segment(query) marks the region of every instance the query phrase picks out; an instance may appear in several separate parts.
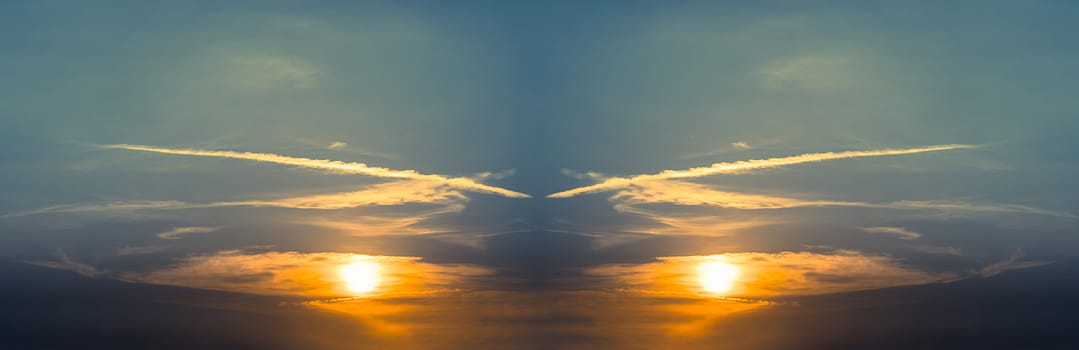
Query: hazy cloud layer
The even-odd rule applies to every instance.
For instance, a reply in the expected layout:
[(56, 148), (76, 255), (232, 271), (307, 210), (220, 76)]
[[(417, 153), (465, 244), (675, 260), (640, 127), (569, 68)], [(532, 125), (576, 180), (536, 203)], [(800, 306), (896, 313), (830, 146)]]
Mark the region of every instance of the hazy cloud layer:
[(951, 281), (960, 278), (958, 273), (930, 273), (904, 266), (899, 260), (887, 256), (871, 255), (856, 251), (838, 251), (833, 253), (790, 252), (770, 253), (748, 252), (703, 256), (661, 257), (657, 263), (629, 266), (609, 266), (591, 270), (592, 274), (614, 277), (624, 284), (633, 288), (660, 293), (708, 295), (713, 294), (703, 289), (699, 281), (698, 266), (705, 263), (717, 262), (734, 266), (738, 272), (730, 291), (726, 291), (720, 296), (753, 299), (784, 296), (824, 294)]

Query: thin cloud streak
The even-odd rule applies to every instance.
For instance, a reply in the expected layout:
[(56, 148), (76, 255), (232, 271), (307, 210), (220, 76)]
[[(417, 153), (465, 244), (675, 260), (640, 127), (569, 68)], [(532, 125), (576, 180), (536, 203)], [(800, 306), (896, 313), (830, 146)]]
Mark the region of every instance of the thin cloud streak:
[(197, 226), (193, 227), (177, 227), (167, 231), (163, 232), (157, 234), (158, 237), (164, 240), (175, 240), (180, 238), (185, 235), (203, 233), (211, 233), (216, 231), (220, 229), (220, 227), (200, 227)]
[(369, 206), (398, 205), (412, 203), (440, 204), (452, 211), (461, 211), (460, 202), (468, 199), (464, 195), (440, 182), (425, 180), (407, 180), (379, 184), (357, 191), (313, 195), (264, 200), (225, 201), (202, 203), (194, 203), (179, 201), (133, 201), (91, 204), (58, 205), (27, 211), (4, 214), (1, 218), (10, 218), (44, 214), (105, 212), (143, 210), (175, 210), (232, 207), (271, 207), (295, 209), (326, 210), (348, 209)]
[(122, 201), (118, 202), (91, 204), (72, 204), (58, 205), (0, 215), (3, 219), (46, 214), (75, 213), (100, 212), (153, 209), (167, 210), (174, 209), (185, 209), (214, 207), (213, 203), (203, 204), (188, 203), (180, 201)]
[(902, 227), (892, 227), (882, 226), (880, 227), (862, 227), (861, 230), (869, 233), (888, 234), (897, 236), (897, 238), (905, 240), (911, 240), (918, 239), (924, 235), (921, 233), (912, 231)]
[(810, 200), (759, 194), (743, 193), (717, 190), (702, 184), (687, 182), (656, 180), (638, 182), (634, 186), (621, 190), (611, 197), (612, 201), (620, 202), (614, 207), (618, 210), (623, 211), (636, 205), (661, 203), (688, 206), (702, 206), (744, 210), (760, 210), (817, 207), (854, 207), (899, 210), (927, 210), (947, 212), (992, 213), (1008, 213), (1042, 215), (1074, 219), (1079, 218), (1073, 214), (1014, 204), (978, 204), (950, 201), (912, 201), (908, 200), (878, 203), (856, 201)]
[(268, 153), (221, 151), (190, 149), (174, 149), (141, 145), (117, 144), (101, 146), (110, 149), (120, 149), (167, 154), (252, 160), (262, 162), (289, 165), (305, 168), (323, 170), (343, 174), (356, 174), (384, 178), (438, 181), (454, 188), (468, 191), (494, 194), (512, 198), (529, 198), (530, 195), (498, 187), (481, 184), (472, 179), (462, 177), (452, 178), (441, 175), (431, 174), (424, 174), (414, 170), (399, 170), (380, 167), (373, 167), (363, 163), (294, 157)]
[(961, 149), (976, 148), (971, 145), (951, 144), (903, 149), (889, 149), (862, 151), (855, 151), (812, 153), (793, 156), (731, 162), (716, 163), (706, 167), (698, 167), (682, 170), (667, 170), (654, 174), (639, 175), (626, 178), (620, 177), (608, 178), (597, 184), (572, 189), (548, 195), (549, 198), (567, 198), (579, 195), (615, 190), (631, 186), (641, 181), (692, 178), (722, 174), (733, 174), (756, 170), (806, 163), (840, 159), (884, 156), (901, 155)]

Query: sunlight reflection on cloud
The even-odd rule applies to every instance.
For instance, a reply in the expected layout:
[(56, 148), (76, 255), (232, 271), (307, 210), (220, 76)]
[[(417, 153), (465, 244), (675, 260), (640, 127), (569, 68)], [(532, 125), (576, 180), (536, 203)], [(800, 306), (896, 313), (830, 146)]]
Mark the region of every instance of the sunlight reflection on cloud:
[[(210, 255), (191, 256), (170, 267), (147, 272), (130, 272), (118, 274), (120, 279), (135, 282), (264, 295), (293, 296), (309, 298), (336, 298), (362, 296), (382, 296), (420, 294), (463, 288), (468, 278), (488, 274), (485, 269), (467, 266), (447, 266), (424, 263), (415, 257), (375, 256), (346, 253), (321, 252), (317, 253), (279, 252), (252, 253), (236, 250), (229, 250)], [(356, 281), (341, 273), (341, 269), (356, 264), (368, 264), (378, 268), (377, 282)], [(370, 287), (359, 293), (349, 288), (358, 283), (370, 283)]]
[(701, 264), (720, 262), (737, 269), (737, 277), (733, 277), (722, 294), (726, 296), (755, 299), (784, 296), (823, 294), (941, 282), (958, 279), (958, 275), (951, 273), (930, 273), (906, 267), (895, 259), (885, 256), (867, 255), (856, 251), (842, 250), (827, 254), (804, 252), (759, 253), (751, 252), (701, 256), (661, 257), (657, 262), (643, 265), (611, 265), (590, 270), (591, 274), (614, 278), (627, 288), (653, 292), (708, 296), (716, 294), (706, 285), (701, 285)]

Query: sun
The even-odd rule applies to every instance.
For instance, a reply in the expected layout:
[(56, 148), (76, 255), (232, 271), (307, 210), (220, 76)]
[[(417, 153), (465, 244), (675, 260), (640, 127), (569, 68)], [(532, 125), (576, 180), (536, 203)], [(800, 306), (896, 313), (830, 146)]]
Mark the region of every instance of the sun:
[(377, 288), (380, 281), (380, 265), (374, 262), (368, 262), (357, 262), (342, 266), (339, 271), (340, 278), (345, 282), (345, 285), (348, 290), (355, 293), (368, 293), (373, 291)]
[(726, 262), (714, 261), (700, 263), (699, 268), (699, 281), (701, 286), (705, 291), (713, 293), (722, 293), (729, 292), (732, 288), (739, 275), (739, 268)]

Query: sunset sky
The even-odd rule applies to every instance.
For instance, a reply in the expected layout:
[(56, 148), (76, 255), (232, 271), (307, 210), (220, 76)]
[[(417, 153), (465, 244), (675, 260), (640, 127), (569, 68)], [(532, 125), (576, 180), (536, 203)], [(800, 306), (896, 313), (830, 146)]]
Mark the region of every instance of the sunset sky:
[(79, 1), (0, 1), (0, 315), (0, 349), (171, 349), (1079, 349), (1079, 56), (1079, 3), (1068, 1), (542, 1)]

